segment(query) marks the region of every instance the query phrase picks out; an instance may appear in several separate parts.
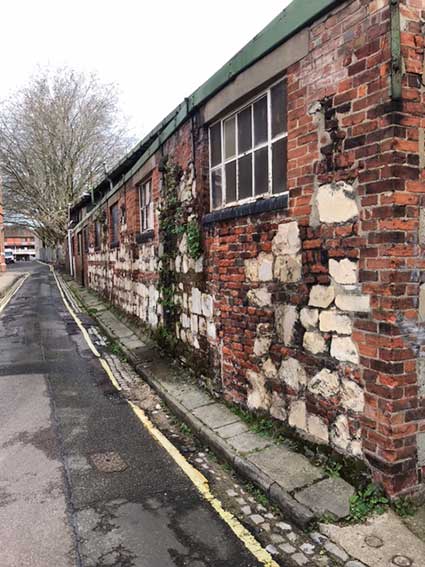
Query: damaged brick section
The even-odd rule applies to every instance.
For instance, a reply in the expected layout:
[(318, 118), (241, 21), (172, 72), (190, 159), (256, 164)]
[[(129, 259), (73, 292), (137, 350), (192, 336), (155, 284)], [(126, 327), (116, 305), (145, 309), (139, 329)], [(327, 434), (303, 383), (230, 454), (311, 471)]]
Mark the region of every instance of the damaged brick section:
[[(425, 15), (415, 0), (400, 0), (401, 48), (403, 67), (401, 99), (392, 97), (391, 0), (348, 0), (329, 4), (326, 14), (317, 14), (304, 30), (241, 72), (241, 82), (223, 86), (193, 108), (183, 122), (146, 149), (146, 156), (107, 194), (99, 190), (94, 208), (81, 201), (72, 208), (72, 242), (74, 275), (172, 346), (178, 356), (193, 368), (200, 383), (224, 398), (287, 423), (297, 434), (368, 462), (375, 480), (382, 483), (390, 496), (418, 490), (425, 470), (425, 271), (424, 94), (422, 21)], [(175, 180), (172, 190), (168, 192), (165, 163), (173, 164)], [(270, 120), (261, 131), (261, 116), (271, 111)], [(119, 243), (113, 240), (118, 229)]]

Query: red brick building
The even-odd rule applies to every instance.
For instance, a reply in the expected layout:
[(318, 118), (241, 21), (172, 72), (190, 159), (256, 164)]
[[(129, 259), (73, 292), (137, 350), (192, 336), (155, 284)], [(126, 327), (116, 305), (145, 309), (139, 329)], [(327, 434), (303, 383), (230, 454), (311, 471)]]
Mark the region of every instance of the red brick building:
[(5, 249), (10, 250), (13, 254), (15, 262), (35, 260), (39, 257), (40, 240), (34, 232), (33, 230), (17, 225), (13, 225), (9, 224), (4, 226), (4, 237)]
[(365, 461), (391, 496), (419, 489), (425, 465), (425, 369), (423, 322), (425, 318), (425, 234), (424, 131), (425, 126), (423, 0), (296, 0), (239, 53), (160, 123), (94, 190), (94, 202), (87, 196), (72, 207), (72, 263), (76, 279), (101, 293), (152, 331), (174, 343), (180, 356), (195, 369), (200, 382), (227, 399), (280, 419), (301, 435)]

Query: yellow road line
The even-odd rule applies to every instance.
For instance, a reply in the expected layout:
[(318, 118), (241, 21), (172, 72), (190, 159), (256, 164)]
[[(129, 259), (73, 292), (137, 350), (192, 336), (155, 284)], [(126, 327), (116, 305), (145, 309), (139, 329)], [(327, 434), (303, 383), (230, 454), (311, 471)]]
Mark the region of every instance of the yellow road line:
[[(189, 463), (186, 459), (178, 450), (150, 420), (142, 409), (137, 406), (131, 401), (127, 401), (134, 413), (149, 433), (157, 442), (160, 446), (166, 450), (176, 463), (188, 477), (205, 500), (208, 501), (215, 511), (256, 559), (265, 567), (279, 567), (272, 557), (261, 545), (255, 538), (239, 521), (233, 514), (225, 510), (220, 502), (211, 492), (208, 481), (205, 476)], [(99, 360), (102, 366), (111, 382), (117, 390), (122, 390), (114, 375), (108, 363), (99, 353), (92, 342), (90, 336), (84, 328), (79, 318), (73, 311), (66, 299), (52, 265), (50, 268), (54, 276), (63, 301), (65, 305), (79, 327), (85, 339), (92, 351)]]
[(12, 287), (0, 301), (0, 313), (3, 311), (10, 301), (19, 290), (22, 286), (30, 274), (26, 273), (24, 277), (20, 279), (18, 284), (17, 285), (13, 285)]

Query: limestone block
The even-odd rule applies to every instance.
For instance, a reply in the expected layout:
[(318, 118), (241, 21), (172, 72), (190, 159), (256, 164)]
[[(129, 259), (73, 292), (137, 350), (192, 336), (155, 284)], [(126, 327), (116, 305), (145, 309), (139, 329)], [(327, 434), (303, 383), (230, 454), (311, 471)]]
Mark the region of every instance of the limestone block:
[(335, 301), (336, 306), (340, 309), (344, 311), (355, 312), (370, 312), (370, 298), (368, 295), (364, 295), (338, 294)]
[(307, 376), (305, 371), (303, 367), (297, 359), (293, 358), (289, 358), (282, 361), (279, 371), (279, 379), (283, 382), (294, 391), (298, 393), (301, 388), (306, 385), (307, 381)]
[(351, 439), (349, 431), (349, 426), (347, 417), (344, 415), (339, 415), (334, 422), (331, 427), (330, 433), (330, 437), (332, 444), (336, 447), (345, 451), (349, 450)]
[(419, 298), (418, 320), (420, 322), (424, 322), (425, 320), (425, 284), (420, 285)]
[(285, 347), (291, 345), (293, 338), (295, 329), (295, 325), (298, 319), (298, 312), (296, 306), (292, 305), (277, 305), (275, 311), (275, 322), (276, 330), (279, 341), (284, 343)]
[(320, 314), (320, 322), (319, 327), (322, 332), (334, 332), (343, 335), (351, 335), (352, 331), (352, 324), (351, 320), (349, 316), (341, 313), (334, 309), (327, 311), (322, 311)]
[(356, 346), (351, 337), (339, 337), (333, 336), (331, 344), (331, 356), (336, 359), (345, 362), (350, 362), (354, 364), (359, 364), (359, 357)]
[(283, 255), (295, 255), (301, 250), (301, 242), (299, 234), (299, 230), (297, 222), (293, 221), (293, 222), (284, 223), (279, 225), (277, 233), (273, 239), (272, 244), (272, 251), (276, 256)]
[(423, 357), (421, 358), (417, 358), (416, 364), (417, 382), (419, 389), (419, 395), (421, 396), (425, 396), (425, 358)]
[(275, 418), (284, 421), (287, 419), (287, 413), (286, 409), (285, 402), (276, 392), (273, 392), (272, 396), (270, 410), (270, 414)]
[(323, 185), (318, 189), (315, 199), (317, 207), (318, 217), (319, 222), (326, 223), (345, 223), (357, 217), (359, 213), (359, 208), (355, 198), (355, 192), (353, 187), (342, 181)]
[(192, 287), (191, 300), (191, 312), (195, 314), (201, 315), (202, 313), (202, 295), (199, 289), (195, 287)]
[(358, 280), (358, 276), (357, 263), (346, 258), (339, 261), (332, 259), (329, 260), (329, 272), (331, 276), (335, 281), (340, 284), (355, 284)]
[(216, 328), (215, 324), (211, 321), (208, 321), (207, 326), (207, 334), (208, 338), (212, 340), (216, 340)]
[(250, 305), (257, 307), (270, 307), (272, 302), (272, 297), (270, 292), (264, 287), (260, 288), (254, 289), (248, 291), (247, 296), (248, 301)]
[(304, 400), (294, 400), (290, 406), (288, 422), (290, 426), (305, 431), (307, 430), (307, 419), (306, 404)]
[(319, 310), (306, 307), (301, 310), (300, 317), (301, 323), (303, 327), (307, 330), (312, 330), (316, 328), (318, 323), (319, 317)]
[(193, 335), (196, 335), (198, 332), (198, 316), (196, 315), (192, 315), (191, 318), (191, 331)]
[(308, 433), (318, 440), (325, 443), (329, 443), (329, 435), (328, 426), (326, 422), (319, 416), (313, 414), (309, 414), (307, 418), (307, 427)]
[(208, 294), (203, 293), (202, 295), (201, 302), (202, 314), (207, 318), (211, 318), (213, 315), (213, 298)]
[(274, 273), (274, 277), (280, 281), (284, 283), (293, 283), (297, 282), (301, 279), (302, 273), (302, 258), (301, 254), (296, 256), (278, 256), (275, 258)]
[(245, 273), (247, 280), (252, 281), (271, 281), (273, 278), (273, 255), (262, 252), (255, 258), (245, 260)]
[(303, 345), (305, 349), (313, 353), (313, 354), (317, 354), (322, 353), (326, 351), (326, 342), (323, 336), (317, 331), (307, 331), (304, 335), (303, 341)]
[(256, 336), (257, 334), (254, 344), (254, 354), (257, 356), (261, 356), (266, 355), (271, 345), (272, 338), (271, 328), (269, 324), (257, 324)]
[(181, 315), (181, 321), (182, 327), (186, 329), (190, 327), (191, 325), (191, 321), (187, 314), (183, 312)]
[(246, 375), (250, 386), (248, 393), (247, 400), (247, 404), (250, 409), (261, 409), (266, 410), (270, 407), (271, 399), (270, 393), (267, 391), (265, 383), (265, 378), (262, 374), (249, 370)]
[(178, 246), (178, 249), (180, 253), (182, 256), (186, 255), (188, 250), (187, 246), (188, 238), (187, 240), (187, 235), (185, 232), (182, 237)]
[(350, 445), (349, 450), (352, 455), (356, 457), (361, 457), (363, 454), (362, 445), (362, 441), (359, 439), (355, 439), (357, 440), (352, 441)]
[(275, 379), (277, 375), (278, 371), (275, 365), (272, 360), (269, 358), (263, 363), (262, 368), (263, 372), (266, 377), (267, 378), (271, 380)]
[(418, 462), (419, 466), (425, 466), (425, 432), (418, 432), (417, 437), (418, 458)]
[(320, 372), (315, 375), (310, 381), (308, 385), (308, 389), (312, 394), (321, 396), (327, 399), (331, 398), (339, 394), (340, 389), (340, 385), (339, 378), (336, 372), (333, 372), (325, 368), (323, 368)]
[[(198, 325), (199, 333), (203, 334), (201, 335), (206, 335), (207, 333), (207, 325), (206, 321), (204, 317), (199, 316), (198, 321)], [(214, 325), (213, 323), (210, 324)]]
[(314, 307), (318, 307), (325, 308), (329, 307), (335, 298), (335, 290), (333, 286), (316, 285), (311, 288), (309, 300), (309, 305)]
[(352, 380), (347, 379), (343, 379), (341, 386), (341, 403), (343, 407), (354, 412), (359, 413), (363, 412), (364, 408), (364, 394), (363, 390), (357, 383)]

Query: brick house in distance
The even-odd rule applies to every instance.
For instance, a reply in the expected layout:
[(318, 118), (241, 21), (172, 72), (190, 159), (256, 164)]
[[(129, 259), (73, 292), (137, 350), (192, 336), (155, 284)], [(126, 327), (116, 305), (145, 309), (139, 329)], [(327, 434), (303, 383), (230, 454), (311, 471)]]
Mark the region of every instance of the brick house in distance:
[(4, 242), (4, 223), (3, 202), (2, 187), (0, 178), (0, 273), (6, 271), (6, 267), (4, 249), (5, 249)]
[(5, 248), (12, 251), (15, 261), (27, 261), (34, 260), (39, 258), (40, 240), (33, 230), (19, 225), (6, 224), (4, 227), (4, 234)]
[(425, 469), (425, 366), (423, 322), (425, 318), (425, 228), (424, 135), (425, 121), (423, 0), (295, 0), (216, 74), (186, 99), (123, 159), (95, 189), (93, 199), (85, 196), (71, 207), (70, 245), (75, 278), (110, 299), (115, 305), (161, 337), (176, 343), (177, 353), (195, 369), (200, 383), (231, 401), (280, 419), (302, 436), (332, 446), (336, 451), (364, 460), (390, 496), (420, 491)]

